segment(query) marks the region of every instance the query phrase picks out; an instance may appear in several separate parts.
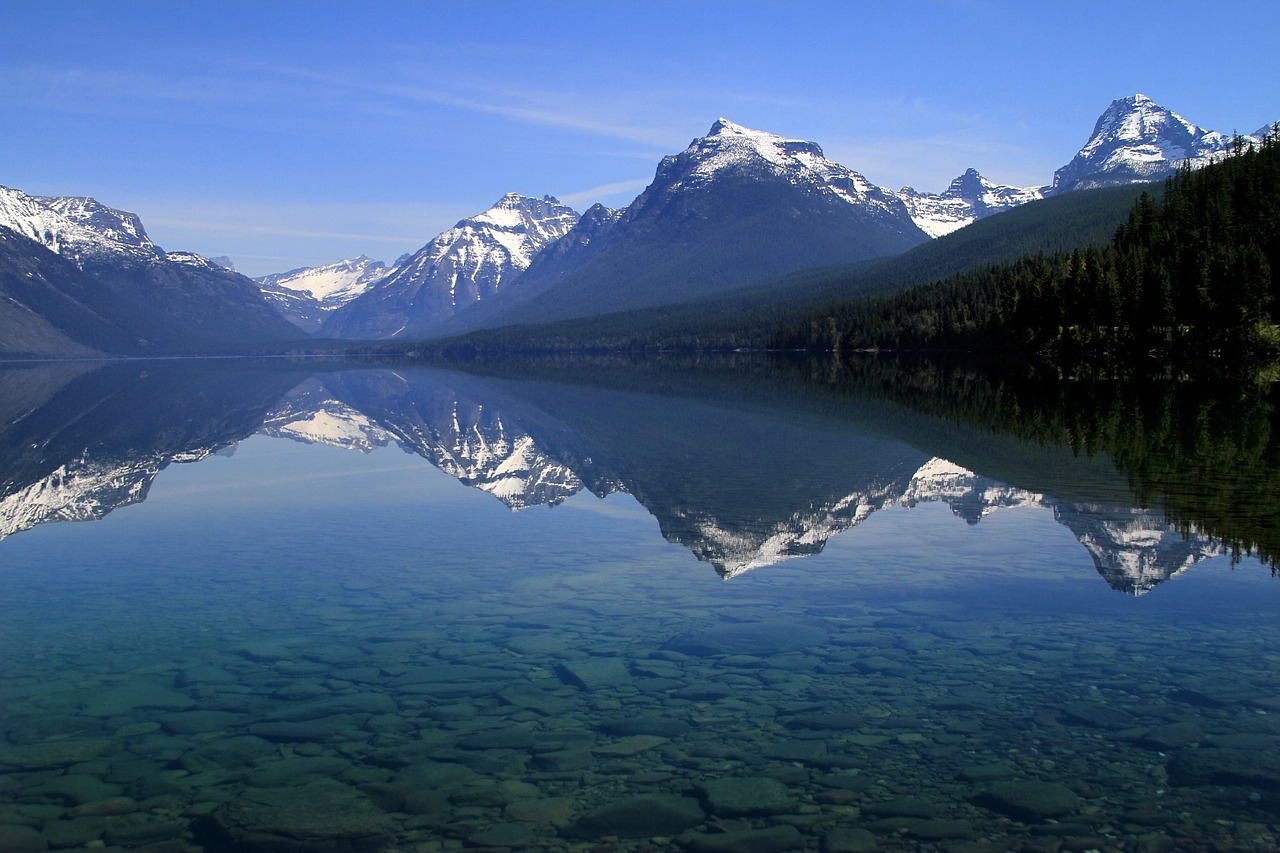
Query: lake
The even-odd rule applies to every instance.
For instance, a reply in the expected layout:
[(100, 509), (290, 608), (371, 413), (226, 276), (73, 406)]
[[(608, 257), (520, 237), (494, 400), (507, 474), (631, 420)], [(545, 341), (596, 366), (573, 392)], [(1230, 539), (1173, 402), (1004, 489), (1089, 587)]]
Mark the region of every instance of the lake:
[(155, 362), (69, 363), (0, 370), (0, 578), (0, 849), (122, 848), (152, 851), (607, 850), (1265, 851), (1280, 847), (1280, 587), (1271, 569), (1280, 525), (1274, 391), (1269, 385), (1203, 389), (1189, 382), (1019, 377), (995, 383), (965, 370), (860, 364), (782, 367), (749, 360), (504, 364), (438, 369), (403, 364)]

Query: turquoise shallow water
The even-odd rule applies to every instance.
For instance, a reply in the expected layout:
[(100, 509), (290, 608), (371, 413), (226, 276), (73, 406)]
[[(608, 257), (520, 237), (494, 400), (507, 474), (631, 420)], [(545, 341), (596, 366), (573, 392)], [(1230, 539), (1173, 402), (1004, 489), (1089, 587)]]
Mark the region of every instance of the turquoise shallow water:
[[(11, 473), (5, 507), (15, 531), (1, 543), (0, 838), (8, 849), (106, 847), (184, 850), (539, 849), (562, 850), (1271, 850), (1280, 840), (1280, 680), (1276, 617), (1280, 585), (1255, 558), (1234, 563), (1201, 537), (1187, 541), (1140, 509), (1010, 486), (888, 437), (881, 409), (857, 419), (715, 399), (400, 372), (283, 381), (231, 426), (148, 431), (100, 421), (100, 432), (129, 438), (49, 461), (39, 489)], [(52, 508), (114, 501), (95, 521), (53, 523)], [(56, 395), (35, 410), (79, 424), (92, 417)], [(1096, 495), (1110, 488), (1087, 459), (1080, 477)], [(1035, 450), (1062, 481), (1071, 456)], [(334, 393), (377, 386), (377, 396)]]

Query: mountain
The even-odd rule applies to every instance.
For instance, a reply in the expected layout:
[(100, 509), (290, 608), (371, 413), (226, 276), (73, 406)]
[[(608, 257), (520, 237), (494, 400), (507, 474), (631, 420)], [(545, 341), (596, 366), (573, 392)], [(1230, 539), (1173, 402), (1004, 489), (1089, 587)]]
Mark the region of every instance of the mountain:
[[(565, 236), (544, 248), (529, 265), (537, 270), (550, 269), (560, 276), (574, 272), (590, 259), (597, 248), (602, 247), (611, 236), (625, 213), (625, 209), (611, 209), (597, 203), (587, 210), (575, 225)], [(529, 293), (532, 285), (523, 280), (518, 287), (522, 293)]]
[(483, 213), (460, 221), (396, 266), (395, 270), (352, 301), (333, 311), (320, 328), (323, 335), (344, 338), (376, 338), (409, 337), (429, 330), (475, 302), (486, 300), (508, 287), (529, 267), (534, 255), (569, 232), (581, 217), (573, 210), (549, 195), (539, 199), (509, 193)]
[(160, 253), (160, 249), (147, 235), (141, 219), (137, 214), (108, 207), (90, 197), (36, 197), (36, 201), (65, 218), (115, 243), (134, 247), (148, 253)]
[[(43, 198), (0, 186), (0, 225), (9, 229), (0, 276), (8, 280), (37, 275), (42, 286), (31, 302), (22, 294), (23, 308), (39, 318), (35, 326), (48, 326), (77, 344), (112, 353), (159, 353), (223, 351), (247, 344), (285, 341), (301, 337), (301, 333), (266, 304), (254, 282), (190, 252), (166, 253), (150, 239), (137, 215), (108, 207), (89, 197)], [(0, 353), (25, 353), (30, 342), (26, 337), (0, 339)], [(45, 342), (56, 348), (43, 354), (81, 354), (69, 349), (57, 350), (55, 339), (45, 335)], [(70, 268), (48, 258), (49, 252), (70, 264)]]
[(141, 223), (135, 215), (109, 208), (91, 199), (79, 198), (46, 198), (31, 196), (19, 190), (0, 186), (0, 223), (81, 267), (86, 259), (99, 257), (107, 259), (122, 257), (145, 261), (158, 257), (162, 252), (146, 235)]
[[(526, 253), (512, 264), (524, 274), (506, 274), (501, 288), (495, 286), (508, 265), (503, 255), (493, 274), (483, 268), (497, 236), (484, 227), (492, 212), (458, 223), (366, 293), (326, 318), (321, 334), (345, 338), (436, 337), (484, 328), (543, 323), (694, 302), (796, 272), (895, 256), (931, 237), (947, 236), (977, 221), (1053, 195), (1162, 178), (1186, 161), (1199, 166), (1230, 148), (1225, 136), (1200, 129), (1143, 96), (1136, 95), (1113, 102), (1098, 121), (1092, 136), (1071, 163), (1057, 171), (1052, 186), (1018, 187), (997, 184), (970, 168), (939, 195), (906, 187), (895, 193), (826, 158), (818, 144), (750, 129), (722, 118), (680, 154), (663, 158), (649, 187), (621, 212), (595, 206), (561, 236), (549, 235), (537, 253)], [(530, 202), (510, 195), (493, 210)]]
[(1044, 188), (1022, 188), (993, 184), (972, 168), (951, 182), (947, 190), (940, 194), (920, 193), (910, 187), (904, 187), (896, 193), (906, 206), (913, 221), (932, 238), (943, 236), (983, 218), (1044, 197)]
[(305, 331), (312, 333), (317, 332), (329, 314), (360, 296), (381, 280), (394, 272), (383, 263), (362, 255), (356, 258), (316, 267), (305, 267), (254, 279), (259, 285), (267, 301), (283, 316)]
[(115, 308), (100, 286), (71, 262), (7, 227), (0, 225), (0, 351), (7, 355), (80, 357), (130, 349), (136, 338), (112, 317)]
[[(905, 231), (939, 238), (975, 222), (1051, 195), (1155, 180), (1169, 175), (1185, 162), (1197, 167), (1231, 149), (1226, 136), (1201, 129), (1139, 94), (1113, 102), (1098, 120), (1092, 136), (1072, 161), (1057, 171), (1051, 186), (1015, 187), (994, 183), (970, 168), (939, 195), (906, 187), (896, 193), (876, 187), (857, 173), (825, 159), (818, 145), (752, 130), (722, 119), (680, 155), (664, 158), (650, 187), (616, 218), (583, 220), (581, 227), (591, 227), (591, 239), (575, 239), (574, 233), (542, 254), (507, 296), (446, 331), (584, 317), (644, 307), (691, 302), (748, 282), (762, 281), (798, 270), (900, 253), (915, 243), (903, 239), (902, 219), (911, 220)], [(845, 217), (856, 211), (869, 215), (858, 226), (824, 244), (824, 237), (839, 229), (838, 212), (819, 203), (840, 199)], [(899, 242), (882, 241), (883, 229), (897, 218)]]
[(1099, 118), (1089, 139), (1069, 163), (1056, 171), (1051, 185), (1044, 190), (1048, 194), (1162, 179), (1172, 174), (1185, 163), (1197, 168), (1230, 153), (1233, 141), (1224, 134), (1200, 128), (1142, 94), (1135, 94), (1112, 102)]
[(680, 154), (662, 158), (651, 184), (615, 220), (603, 214), (582, 223), (596, 231), (589, 240), (570, 234), (571, 248), (542, 254), (505, 298), (508, 303), (488, 322), (538, 322), (692, 300), (754, 280), (817, 265), (856, 261), (900, 252), (928, 240), (897, 195), (870, 182), (861, 175), (827, 159), (816, 143), (755, 131), (722, 118)]

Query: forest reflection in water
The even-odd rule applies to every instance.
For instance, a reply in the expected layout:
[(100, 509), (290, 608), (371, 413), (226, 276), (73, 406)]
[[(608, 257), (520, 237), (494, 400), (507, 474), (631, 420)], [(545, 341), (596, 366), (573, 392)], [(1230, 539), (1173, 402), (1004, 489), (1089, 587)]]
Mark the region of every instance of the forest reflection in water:
[(2, 607), (4, 738), (0, 745), (0, 825), (31, 844), (226, 849), (565, 849), (606, 839), (621, 849), (1082, 849), (1272, 849), (1280, 820), (1274, 587), (1265, 562), (1276, 550), (1274, 395), (1265, 383), (1198, 389), (1188, 382), (993, 378), (956, 365), (867, 362), (783, 368), (750, 360), (657, 363), (614, 361), (469, 365), (467, 370), (391, 365), (68, 364), (0, 373), (4, 391), (0, 561), (8, 589)]
[(577, 492), (632, 494), (658, 521), (663, 534), (728, 575), (820, 550), (828, 539), (885, 506), (941, 500), (973, 524), (997, 508), (1032, 504), (1047, 508), (1088, 547), (1102, 575), (1116, 588), (1139, 593), (1219, 549), (1272, 561), (1280, 549), (1278, 451), (1271, 437), (1277, 395), (1270, 383), (1201, 385), (1185, 381), (1046, 377), (1043, 373), (1001, 378), (963, 365), (870, 358), (841, 365), (778, 365), (753, 359), (702, 362), (576, 361), (541, 366), (512, 362), (484, 366), (482, 373), (343, 365), (320, 373), (296, 366), (150, 363), (96, 367), (86, 364), (0, 372), (8, 407), (1, 451), (0, 537), (49, 521), (90, 519), (145, 498), (154, 476), (169, 463), (198, 460), (255, 433), (364, 450), (397, 443), (461, 482), (491, 494), (513, 509), (558, 504)]

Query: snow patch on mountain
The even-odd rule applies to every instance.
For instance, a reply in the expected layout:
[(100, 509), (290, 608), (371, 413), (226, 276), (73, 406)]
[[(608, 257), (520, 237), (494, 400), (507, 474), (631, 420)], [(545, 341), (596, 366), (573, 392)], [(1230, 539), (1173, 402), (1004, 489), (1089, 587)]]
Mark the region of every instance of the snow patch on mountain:
[(935, 238), (951, 233), (980, 219), (1044, 197), (1044, 187), (1015, 187), (996, 184), (986, 179), (973, 168), (951, 182), (947, 190), (940, 194), (921, 193), (910, 187), (904, 187), (896, 193), (906, 206), (911, 218), (921, 230)]
[(664, 158), (658, 169), (659, 175), (670, 174), (676, 178), (666, 192), (706, 185), (726, 175), (739, 174), (754, 177), (766, 175), (784, 178), (795, 185), (811, 191), (831, 196), (852, 205), (898, 216), (906, 212), (901, 200), (891, 191), (875, 185), (859, 173), (826, 158), (821, 147), (812, 141), (787, 138), (742, 126), (723, 117), (714, 123), (706, 136), (695, 139), (682, 154)]
[(186, 265), (192, 267), (209, 270), (222, 270), (226, 268), (194, 252), (182, 251), (167, 252), (165, 256), (168, 261)]
[[(145, 260), (157, 257), (163, 253), (145, 234), (140, 222), (135, 215), (105, 207), (91, 199), (52, 199), (32, 196), (18, 190), (0, 186), (0, 223), (33, 240), (76, 263), (85, 258), (117, 254)], [(51, 206), (51, 202), (68, 211), (70, 217)]]
[(1227, 155), (1232, 150), (1232, 140), (1223, 134), (1201, 128), (1142, 94), (1136, 94), (1112, 102), (1099, 118), (1088, 141), (1067, 165), (1056, 171), (1048, 193), (1126, 184), (1141, 181), (1156, 180), (1171, 174), (1183, 164), (1198, 168)]
[(279, 288), (304, 294), (318, 301), (322, 310), (332, 310), (362, 294), (392, 271), (382, 262), (361, 255), (357, 258), (344, 260), (321, 266), (299, 268), (254, 279), (267, 293)]
[(114, 242), (135, 247), (154, 254), (163, 252), (148, 236), (140, 218), (137, 214), (109, 207), (90, 197), (38, 197), (37, 200), (58, 214)]
[(569, 232), (581, 217), (575, 211), (549, 196), (537, 199), (508, 192), (490, 209), (462, 221), (432, 240), (406, 262), (396, 277), (431, 280), (435, 289), (448, 292), (450, 304), (455, 307), (478, 299), (497, 291), (503, 283), (527, 269), (537, 253)]
[(548, 195), (538, 199), (510, 192), (486, 211), (458, 222), (453, 228), (444, 231), (353, 300), (337, 309), (325, 322), (324, 333), (342, 337), (386, 338), (406, 334), (452, 317), (456, 312), (492, 297), (527, 270), (535, 255), (570, 232), (580, 219), (576, 211)]

